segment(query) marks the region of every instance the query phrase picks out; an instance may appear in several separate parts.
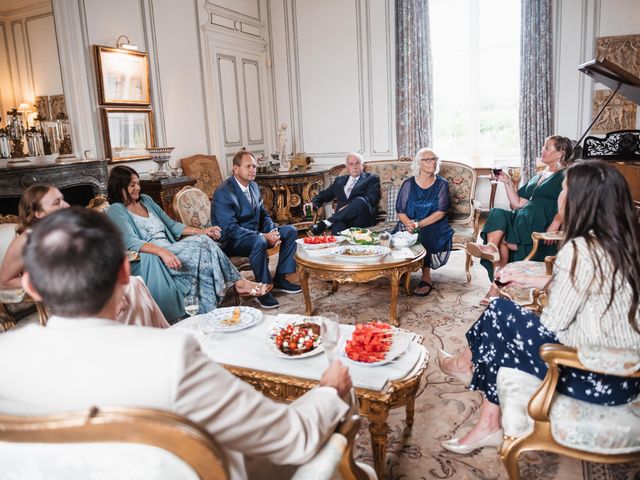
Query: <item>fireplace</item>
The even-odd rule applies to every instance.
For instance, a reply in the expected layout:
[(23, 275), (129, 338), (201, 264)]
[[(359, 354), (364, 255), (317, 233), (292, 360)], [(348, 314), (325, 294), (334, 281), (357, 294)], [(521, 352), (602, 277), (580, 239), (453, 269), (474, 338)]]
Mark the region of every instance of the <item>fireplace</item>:
[(69, 163), (59, 163), (43, 157), (38, 157), (27, 163), (16, 166), (7, 166), (7, 160), (0, 161), (0, 215), (17, 214), (19, 200), (24, 190), (33, 184), (48, 184), (56, 186), (65, 196), (65, 200), (72, 205), (86, 206), (91, 198), (97, 195), (106, 193), (107, 177), (107, 160), (88, 160)]

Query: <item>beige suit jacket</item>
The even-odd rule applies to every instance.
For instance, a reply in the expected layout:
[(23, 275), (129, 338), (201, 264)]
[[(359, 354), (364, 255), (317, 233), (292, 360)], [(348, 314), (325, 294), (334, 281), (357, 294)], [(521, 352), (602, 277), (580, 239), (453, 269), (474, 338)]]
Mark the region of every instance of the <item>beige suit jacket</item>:
[(32, 414), (83, 409), (90, 406), (127, 405), (171, 410), (201, 424), (209, 430), (225, 451), (233, 480), (246, 478), (244, 456), (264, 458), (275, 464), (300, 464), (311, 458), (331, 433), (348, 408), (333, 388), (321, 387), (314, 389), (290, 405), (280, 404), (268, 399), (209, 359), (200, 349), (196, 340), (188, 332), (122, 325), (110, 320), (92, 318), (74, 319), (52, 317), (45, 328), (34, 325), (0, 335), (0, 411), (15, 414)]

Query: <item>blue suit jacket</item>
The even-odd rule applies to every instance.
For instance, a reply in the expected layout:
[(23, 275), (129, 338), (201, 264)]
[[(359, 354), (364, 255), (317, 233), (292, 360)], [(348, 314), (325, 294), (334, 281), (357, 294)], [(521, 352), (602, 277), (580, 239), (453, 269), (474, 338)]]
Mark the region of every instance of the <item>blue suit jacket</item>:
[(311, 201), (317, 209), (325, 203), (337, 199), (337, 209), (339, 210), (355, 198), (363, 198), (369, 206), (369, 210), (372, 215), (375, 215), (380, 197), (380, 180), (378, 176), (374, 174), (363, 172), (352, 190), (348, 199), (345, 195), (344, 190), (346, 184), (350, 177), (349, 175), (338, 176), (331, 185), (326, 189), (318, 193)]
[(257, 233), (267, 233), (276, 227), (263, 204), (258, 185), (253, 181), (248, 184), (257, 206), (253, 209), (247, 198), (240, 188), (236, 179), (232, 176), (219, 185), (214, 193), (212, 201), (211, 211), (212, 225), (219, 225), (222, 230), (222, 243), (231, 239), (238, 240)]

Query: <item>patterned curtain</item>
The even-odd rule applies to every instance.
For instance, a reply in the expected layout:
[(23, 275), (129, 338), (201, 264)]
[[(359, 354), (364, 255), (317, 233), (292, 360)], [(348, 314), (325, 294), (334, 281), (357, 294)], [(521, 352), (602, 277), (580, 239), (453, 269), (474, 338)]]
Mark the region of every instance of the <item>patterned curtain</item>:
[(552, 134), (553, 130), (552, 77), (552, 55), (551, 0), (521, 0), (521, 46), (520, 93), (520, 142), (523, 178), (525, 182), (535, 174), (535, 160), (538, 156), (546, 137)]
[(396, 0), (396, 107), (397, 113), (396, 122), (398, 157), (414, 156), (419, 148), (432, 146), (432, 108), (433, 104), (432, 93), (433, 88), (429, 20), (428, 0)]

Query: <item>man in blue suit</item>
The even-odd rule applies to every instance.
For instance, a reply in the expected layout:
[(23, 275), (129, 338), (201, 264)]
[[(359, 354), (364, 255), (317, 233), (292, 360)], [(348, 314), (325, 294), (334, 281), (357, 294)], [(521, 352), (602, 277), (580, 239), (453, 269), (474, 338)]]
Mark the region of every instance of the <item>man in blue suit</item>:
[[(285, 275), (296, 271), (296, 264), (293, 256), (296, 249), (297, 229), (291, 225), (277, 226), (272, 221), (263, 204), (258, 186), (255, 182), (256, 172), (256, 160), (250, 152), (242, 150), (235, 154), (232, 161), (233, 175), (223, 182), (216, 190), (213, 195), (211, 216), (212, 224), (221, 226), (223, 251), (229, 256), (248, 256), (256, 281), (268, 284), (273, 283), (273, 291), (288, 293), (301, 293), (300, 286), (287, 280)], [(280, 245), (278, 265), (273, 280), (269, 271), (267, 249)], [(280, 305), (270, 292), (256, 299), (263, 308), (274, 308)]]
[(326, 189), (317, 194), (312, 200), (314, 208), (318, 209), (325, 203), (337, 199), (337, 211), (330, 217), (312, 226), (311, 231), (317, 235), (330, 228), (333, 234), (338, 234), (345, 229), (353, 226), (364, 227), (375, 225), (376, 219), (377, 206), (380, 199), (380, 180), (377, 175), (363, 172), (363, 158), (358, 153), (348, 153), (346, 160), (346, 166), (349, 174), (337, 177), (333, 183)]

